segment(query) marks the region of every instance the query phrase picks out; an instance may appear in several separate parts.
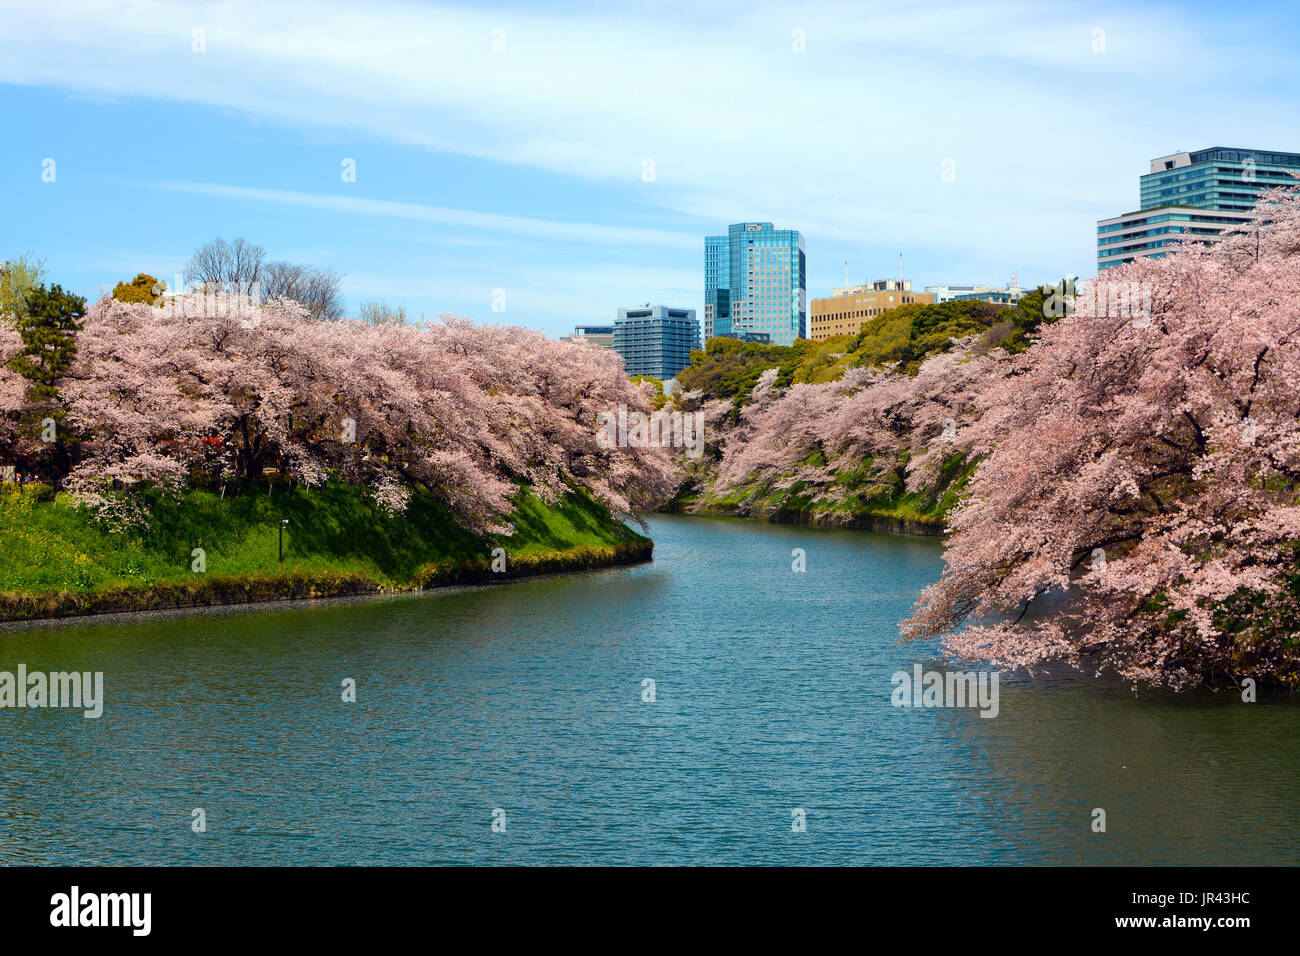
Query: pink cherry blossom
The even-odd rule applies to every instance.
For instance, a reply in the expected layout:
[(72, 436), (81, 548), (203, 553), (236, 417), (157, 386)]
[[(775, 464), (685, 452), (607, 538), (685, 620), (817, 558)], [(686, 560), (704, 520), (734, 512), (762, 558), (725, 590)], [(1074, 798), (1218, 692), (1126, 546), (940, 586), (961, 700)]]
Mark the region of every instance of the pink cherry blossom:
[[(452, 317), (421, 327), (313, 320), (302, 307), (285, 299), (259, 306), (232, 296), (220, 302), (200, 295), (179, 297), (162, 308), (104, 298), (88, 309), (74, 366), (59, 388), (68, 413), (63, 426), (79, 440), (79, 456), (66, 482), (70, 491), (102, 512), (132, 508), (119, 491), (142, 481), (178, 488), (198, 469), (218, 479), (258, 476), (272, 467), (307, 485), (320, 485), (331, 473), (373, 489), (380, 503), (401, 510), (413, 484), (425, 485), (476, 531), (505, 531), (518, 487), (525, 483), (546, 500), (581, 487), (622, 517), (653, 506), (675, 487), (677, 468), (664, 448), (599, 448), (595, 416), (621, 403), (646, 411), (651, 406), (647, 390), (627, 379), (617, 355), (523, 329), (481, 325)], [(22, 380), (0, 369), (0, 454), (17, 452)], [(16, 347), (11, 335), (0, 331), (0, 359)]]

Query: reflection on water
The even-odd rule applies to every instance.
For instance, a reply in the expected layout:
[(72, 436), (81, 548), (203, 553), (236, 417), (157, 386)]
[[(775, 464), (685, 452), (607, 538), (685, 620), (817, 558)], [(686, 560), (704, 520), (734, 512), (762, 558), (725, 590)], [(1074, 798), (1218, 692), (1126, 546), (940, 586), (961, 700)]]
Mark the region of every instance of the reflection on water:
[[(981, 720), (978, 710), (894, 708), (889, 677), (917, 662), (936, 667), (933, 645), (898, 645), (896, 624), (941, 566), (936, 540), (656, 515), (656, 561), (651, 565), (457, 592), (161, 617), (140, 616), (14, 631), (0, 636), (0, 668), (103, 670), (107, 703), (101, 720), (84, 720), (77, 711), (0, 710), (0, 860), (7, 863), (412, 864), (441, 863), (1035, 863), (1300, 863), (1300, 707), (1211, 695), (1133, 695), (1127, 688), (1084, 680), (1001, 681), (999, 716)], [(1106, 810), (1108, 833), (1089, 831), (1095, 807)], [(791, 550), (807, 552), (807, 573), (791, 573)], [(356, 679), (359, 702), (343, 703), (340, 683)], [(207, 833), (189, 829), (195, 807), (207, 811)], [(807, 832), (792, 832), (792, 809), (806, 810)], [(506, 811), (506, 833), (491, 832), (495, 808)], [(643, 679), (655, 680), (655, 702), (641, 701)]]

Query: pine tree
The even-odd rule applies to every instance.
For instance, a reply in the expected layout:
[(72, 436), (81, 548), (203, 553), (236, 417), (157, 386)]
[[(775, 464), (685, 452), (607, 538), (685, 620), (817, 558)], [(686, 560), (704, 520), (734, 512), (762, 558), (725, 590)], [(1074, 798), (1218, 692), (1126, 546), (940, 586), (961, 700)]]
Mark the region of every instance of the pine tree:
[(66, 374), (76, 354), (76, 334), (80, 329), (86, 306), (85, 299), (65, 291), (58, 285), (48, 288), (39, 284), (31, 290), (15, 325), (23, 345), (23, 350), (9, 360), (8, 367), (29, 381), (28, 400), (34, 403), (52, 402), (58, 398), (56, 382)]

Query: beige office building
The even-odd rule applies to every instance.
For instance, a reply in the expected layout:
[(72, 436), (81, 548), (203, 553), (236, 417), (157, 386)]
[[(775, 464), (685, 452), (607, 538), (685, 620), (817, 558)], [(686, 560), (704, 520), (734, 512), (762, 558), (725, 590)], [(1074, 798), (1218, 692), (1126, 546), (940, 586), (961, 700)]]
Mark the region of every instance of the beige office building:
[(927, 304), (936, 302), (934, 293), (912, 291), (910, 280), (884, 279), (865, 285), (833, 290), (832, 297), (811, 299), (809, 313), (809, 338), (818, 342), (839, 335), (856, 335), (863, 323), (893, 308), (906, 304)]

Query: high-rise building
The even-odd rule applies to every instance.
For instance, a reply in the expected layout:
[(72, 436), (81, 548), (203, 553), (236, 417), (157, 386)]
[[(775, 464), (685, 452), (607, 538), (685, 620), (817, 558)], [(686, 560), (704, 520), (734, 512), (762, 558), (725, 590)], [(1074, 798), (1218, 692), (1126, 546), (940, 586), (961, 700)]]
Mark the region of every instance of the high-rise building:
[(772, 344), (789, 345), (806, 334), (806, 260), (803, 236), (796, 230), (776, 230), (771, 222), (747, 222), (729, 225), (727, 235), (705, 237), (705, 287), (704, 338), (738, 335), (745, 332), (768, 335)]
[(864, 322), (891, 309), (902, 305), (918, 303), (933, 303), (936, 297), (930, 292), (913, 292), (909, 280), (883, 279), (867, 285), (835, 289), (830, 297), (813, 299), (810, 303), (809, 326), (809, 338), (819, 342), (838, 335), (856, 335)]
[(1218, 241), (1223, 231), (1246, 221), (1258, 196), (1267, 188), (1298, 183), (1292, 173), (1300, 173), (1300, 154), (1232, 148), (1217, 147), (1191, 152), (1182, 152), (1151, 160), (1149, 173), (1140, 177), (1140, 209), (1097, 222), (1098, 272), (1140, 257), (1163, 257), (1172, 243), (1189, 237), (1208, 242)]
[(634, 308), (620, 308), (613, 329), (614, 348), (623, 358), (628, 375), (646, 375), (665, 380), (671, 379), (690, 364), (690, 351), (700, 348), (700, 332), (694, 309), (680, 309), (657, 305)]

